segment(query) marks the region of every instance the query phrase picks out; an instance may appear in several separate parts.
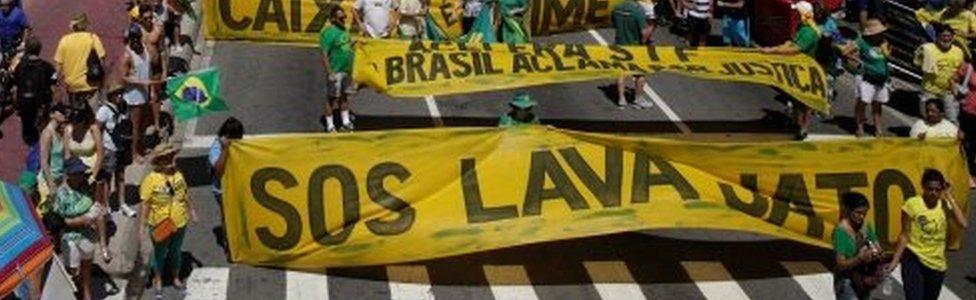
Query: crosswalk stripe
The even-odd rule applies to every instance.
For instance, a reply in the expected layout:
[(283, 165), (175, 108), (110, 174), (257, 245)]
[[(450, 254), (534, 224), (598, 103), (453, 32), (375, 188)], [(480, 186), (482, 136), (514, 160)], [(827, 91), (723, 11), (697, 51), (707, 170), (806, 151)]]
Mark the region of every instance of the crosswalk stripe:
[(395, 300), (406, 299), (435, 299), (432, 291), (429, 276), (426, 267), (417, 265), (399, 265), (395, 266), (388, 266), (386, 269), (390, 288), (391, 298)]
[(321, 274), (296, 271), (286, 271), (286, 300), (329, 300), (328, 283), (328, 276)]
[(647, 299), (629, 271), (626, 264), (620, 261), (585, 261), (584, 265), (597, 291), (602, 299)]
[(483, 268), (491, 290), (496, 299), (501, 300), (537, 300), (538, 298), (532, 286), (524, 267), (519, 265), (484, 265)]
[(736, 299), (749, 300), (749, 297), (720, 262), (696, 261), (680, 263), (702, 293), (708, 299), (718, 299), (729, 300)]
[(230, 272), (229, 268), (223, 267), (204, 267), (194, 269), (189, 277), (187, 281), (187, 296), (183, 299), (190, 300), (195, 300), (226, 299)]
[[(939, 294), (938, 300), (960, 300), (961, 298), (949, 289), (944, 285), (943, 285), (941, 289), (940, 296)], [(901, 274), (901, 266), (900, 264), (892, 271), (892, 275), (898, 283), (904, 285)]]
[(813, 299), (829, 299), (834, 297), (833, 288), (833, 278), (828, 269), (819, 262), (813, 261), (787, 261), (780, 264), (791, 274), (793, 279), (797, 282), (806, 294)]

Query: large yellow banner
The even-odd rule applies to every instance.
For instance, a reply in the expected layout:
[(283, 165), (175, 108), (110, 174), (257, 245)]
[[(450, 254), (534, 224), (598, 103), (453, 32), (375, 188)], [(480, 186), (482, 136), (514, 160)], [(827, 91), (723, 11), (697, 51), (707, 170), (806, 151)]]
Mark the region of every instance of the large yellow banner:
[(807, 55), (769, 55), (754, 50), (725, 48), (631, 47), (572, 44), (520, 45), (494, 44), (469, 45), (454, 43), (409, 42), (392, 40), (362, 40), (356, 47), (354, 80), (396, 97), (415, 97), (484, 91), (569, 82), (614, 78), (628, 74), (650, 74), (658, 72), (670, 72), (705, 79), (754, 83), (778, 87), (817, 111), (826, 111), (830, 108), (826, 98), (826, 78), (821, 67)]
[[(818, 142), (736, 143), (701, 143), (583, 133), (544, 127), (521, 127), (509, 129), (463, 128), (383, 131), (348, 134), (287, 135), (242, 140), (232, 145), (224, 180), (226, 229), (234, 262), (300, 269), (394, 263), (435, 258), (531, 243), (655, 228), (715, 228), (755, 232), (827, 247), (839, 216), (838, 195), (851, 190), (865, 194), (872, 201), (868, 219), (876, 225), (882, 241), (892, 242), (900, 232), (900, 206), (907, 197), (920, 194), (920, 177), (925, 168), (941, 169), (955, 186), (966, 186), (968, 176), (956, 141), (894, 139)], [(956, 197), (969, 212), (965, 189), (956, 189)]]
[[(328, 20), (328, 8), (334, 5), (341, 5), (345, 10), (351, 25), (354, 0), (204, 0), (203, 7), (208, 37), (212, 39), (235, 39), (266, 42), (291, 43), (312, 46), (317, 44), (319, 33)], [(613, 6), (623, 0), (532, 0), (527, 15), (527, 24), (533, 35), (545, 35), (588, 28), (610, 26), (609, 14)], [(429, 12), (436, 23), (452, 37), (457, 37), (461, 35), (462, 0), (430, 0)], [(356, 30), (354, 25), (351, 29)]]

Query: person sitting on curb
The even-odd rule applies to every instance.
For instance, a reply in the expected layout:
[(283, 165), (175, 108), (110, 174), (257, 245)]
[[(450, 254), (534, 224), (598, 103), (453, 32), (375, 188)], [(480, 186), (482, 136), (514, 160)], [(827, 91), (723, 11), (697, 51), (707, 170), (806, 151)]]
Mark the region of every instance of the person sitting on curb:
[(957, 138), (959, 130), (957, 126), (945, 118), (945, 110), (943, 102), (939, 99), (930, 99), (925, 102), (925, 118), (917, 120), (915, 124), (911, 127), (910, 133), (910, 137), (922, 140), (937, 138)]
[(536, 102), (530, 99), (529, 95), (525, 93), (518, 93), (510, 103), (511, 110), (500, 118), (498, 125), (500, 127), (509, 127), (523, 125), (541, 124), (540, 123), (538, 116), (531, 111), (536, 106)]

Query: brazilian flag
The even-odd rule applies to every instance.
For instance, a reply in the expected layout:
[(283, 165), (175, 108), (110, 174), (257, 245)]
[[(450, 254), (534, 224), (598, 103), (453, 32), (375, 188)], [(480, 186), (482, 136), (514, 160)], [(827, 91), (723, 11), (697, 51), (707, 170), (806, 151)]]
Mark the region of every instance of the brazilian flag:
[(167, 80), (166, 91), (172, 103), (175, 118), (180, 121), (184, 121), (198, 117), (202, 115), (217, 111), (225, 111), (229, 109), (226, 104), (220, 96), (219, 70), (215, 68), (210, 68), (193, 72), (184, 75)]

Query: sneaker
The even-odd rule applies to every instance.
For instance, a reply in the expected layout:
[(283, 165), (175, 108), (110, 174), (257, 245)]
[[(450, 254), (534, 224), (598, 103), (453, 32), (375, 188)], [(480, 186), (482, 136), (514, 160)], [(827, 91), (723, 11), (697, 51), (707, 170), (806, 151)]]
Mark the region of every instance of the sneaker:
[(618, 109), (624, 109), (628, 106), (626, 101), (622, 99), (618, 99), (618, 100), (616, 103)]
[(120, 210), (123, 214), (124, 216), (129, 217), (135, 217), (137, 213), (132, 207), (127, 204), (121, 204), (120, 206)]
[(637, 109), (648, 109), (653, 107), (653, 103), (649, 100), (648, 100), (646, 95), (642, 95), (638, 97), (638, 99), (631, 105)]
[(349, 124), (343, 124), (340, 128), (339, 130), (343, 132), (350, 132), (354, 131), (354, 127), (352, 123), (347, 123)]
[(333, 133), (337, 132), (337, 131), (335, 127), (329, 127), (325, 129), (325, 132), (328, 133)]

